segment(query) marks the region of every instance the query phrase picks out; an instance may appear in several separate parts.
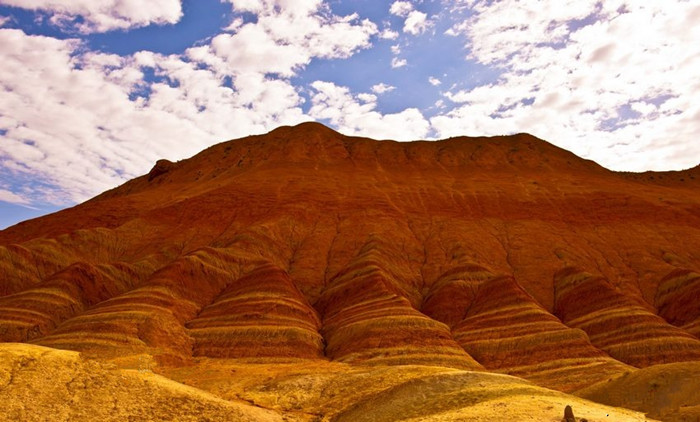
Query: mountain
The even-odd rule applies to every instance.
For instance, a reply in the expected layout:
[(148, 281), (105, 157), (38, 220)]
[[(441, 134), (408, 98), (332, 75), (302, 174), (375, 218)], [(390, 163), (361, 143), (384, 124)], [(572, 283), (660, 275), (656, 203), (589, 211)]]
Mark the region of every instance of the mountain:
[[(289, 420), (496, 420), (512, 416), (524, 420), (560, 420), (567, 403), (588, 420), (615, 415), (616, 420), (645, 420), (641, 414), (584, 400), (575, 394), (603, 401), (593, 387), (628, 379), (653, 383), (666, 372), (640, 368), (694, 368), (700, 360), (700, 181), (694, 168), (680, 175), (615, 173), (528, 134), (401, 143), (345, 136), (314, 122), (217, 144), (188, 159), (175, 163), (160, 159), (150, 172), (77, 206), (0, 230), (0, 339), (7, 379), (0, 378), (0, 395), (27, 412), (40, 412), (74, 393), (67, 387), (31, 407), (21, 404), (37, 378), (15, 376), (18, 367), (53, 368), (64, 377), (84, 378), (82, 367), (96, 361), (106, 378), (130, 375), (138, 385), (158, 376), (159, 396), (176, 395), (182, 406), (163, 410), (187, 420), (194, 402), (225, 419), (285, 418)], [(106, 411), (96, 403), (79, 402), (72, 418)], [(653, 413), (632, 400), (603, 403)], [(687, 390), (700, 386), (700, 380), (679, 376)], [(91, 386), (107, 396), (113, 385)], [(76, 374), (57, 368), (68, 360)], [(700, 406), (693, 398), (682, 406)]]

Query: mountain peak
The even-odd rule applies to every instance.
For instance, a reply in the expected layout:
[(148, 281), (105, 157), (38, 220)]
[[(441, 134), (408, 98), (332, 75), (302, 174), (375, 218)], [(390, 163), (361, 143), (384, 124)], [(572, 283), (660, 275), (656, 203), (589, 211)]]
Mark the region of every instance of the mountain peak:
[(356, 167), (389, 168), (426, 171), (449, 168), (487, 169), (491, 171), (526, 171), (530, 170), (564, 172), (578, 170), (601, 171), (601, 167), (529, 134), (523, 133), (506, 136), (484, 137), (456, 137), (442, 140), (399, 142), (344, 135), (317, 122), (305, 122), (294, 126), (283, 126), (264, 134), (228, 141), (214, 146), (191, 159), (219, 160), (221, 156), (233, 156), (243, 161), (228, 164), (236, 165), (272, 163), (276, 165), (296, 163), (312, 163), (316, 165), (351, 165)]
[(339, 132), (338, 132), (319, 122), (315, 121), (308, 121), (290, 126), (281, 126), (276, 128), (269, 132), (269, 134), (274, 134), (279, 132), (284, 133), (289, 133), (289, 132), (300, 135), (305, 134), (322, 134), (328, 136), (332, 136), (339, 135)]

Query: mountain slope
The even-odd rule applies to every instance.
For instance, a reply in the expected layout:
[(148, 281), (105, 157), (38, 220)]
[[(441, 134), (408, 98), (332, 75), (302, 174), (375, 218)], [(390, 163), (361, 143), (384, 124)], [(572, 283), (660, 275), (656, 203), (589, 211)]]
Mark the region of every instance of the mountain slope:
[(508, 373), (567, 393), (637, 371), (634, 367), (700, 360), (696, 275), (700, 267), (700, 181), (690, 177), (668, 183), (612, 172), (527, 134), (489, 138), (466, 138), (402, 143), (344, 136), (314, 122), (215, 145), (191, 158), (175, 163), (159, 160), (151, 172), (70, 209), (13, 226), (0, 233), (0, 342), (20, 341), (81, 352), (84, 356), (121, 362), (142, 355), (153, 356), (155, 370), (165, 373), (199, 365), (205, 359), (233, 360), (265, 365), (312, 361), (384, 368), (389, 365), (426, 365), (458, 370)]

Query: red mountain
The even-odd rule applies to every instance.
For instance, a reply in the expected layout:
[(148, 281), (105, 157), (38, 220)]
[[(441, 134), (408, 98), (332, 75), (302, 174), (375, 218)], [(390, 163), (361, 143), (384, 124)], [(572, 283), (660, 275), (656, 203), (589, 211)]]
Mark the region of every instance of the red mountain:
[[(569, 394), (661, 364), (700, 362), (700, 181), (697, 168), (681, 172), (630, 174), (613, 172), (528, 134), (402, 143), (344, 136), (314, 122), (221, 143), (181, 162), (158, 161), (150, 172), (75, 207), (0, 230), (0, 340), (81, 352), (81, 356), (126, 368), (145, 358), (153, 371), (217, 395), (216, 400), (237, 398), (299, 420), (355, 420), (382, 420), (379, 413), (361, 411), (382, 403), (395, 420), (452, 420), (481, 412), (446, 399), (464, 393), (469, 374), (494, 372), (512, 375)], [(322, 396), (332, 389), (331, 374), (355, 374), (360, 371), (376, 383), (341, 400)], [(402, 399), (422, 391), (443, 397), (414, 414)], [(489, 378), (484, 391), (499, 391), (506, 401), (505, 387)], [(243, 381), (223, 381), (223, 371), (239, 371)], [(595, 404), (578, 404), (595, 416)], [(303, 389), (316, 398), (296, 397)], [(435, 381), (415, 384), (429, 374)], [(556, 403), (555, 418), (564, 409)], [(294, 388), (279, 380), (299, 383)]]

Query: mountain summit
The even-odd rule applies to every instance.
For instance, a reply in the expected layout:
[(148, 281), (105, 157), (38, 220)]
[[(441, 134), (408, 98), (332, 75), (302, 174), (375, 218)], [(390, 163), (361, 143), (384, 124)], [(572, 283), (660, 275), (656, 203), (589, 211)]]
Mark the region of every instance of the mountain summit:
[[(24, 387), (13, 384), (15, 361), (56, 370), (61, 362), (71, 362), (71, 378), (96, 382), (82, 371), (94, 362), (109, 380), (126, 370), (135, 386), (143, 384), (144, 371), (158, 377), (158, 397), (177, 396), (205, 407), (208, 415), (243, 420), (464, 420), (496, 420), (506, 416), (533, 412), (533, 420), (556, 420), (567, 404), (588, 421), (614, 414), (617, 420), (645, 420), (639, 413), (599, 405), (568, 394), (599, 399), (607, 382), (633, 377), (637, 384), (671, 374), (700, 372), (700, 182), (689, 169), (681, 178), (652, 172), (636, 175), (612, 172), (528, 134), (400, 143), (345, 136), (317, 123), (305, 123), (215, 145), (179, 163), (160, 159), (150, 172), (72, 208), (0, 231), (0, 341), (28, 343), (0, 348), (12, 376), (0, 393), (19, 401)], [(635, 401), (607, 404), (637, 409), (671, 420), (700, 412), (700, 403), (642, 410)], [(38, 411), (74, 391), (68, 386), (27, 411)], [(104, 411), (96, 400), (85, 417)], [(111, 395), (108, 384), (94, 387), (100, 394)], [(147, 418), (158, 415), (133, 404)], [(513, 391), (534, 397), (526, 404)], [(499, 410), (496, 403), (511, 403), (511, 408)], [(670, 363), (667, 373), (656, 369)]]

